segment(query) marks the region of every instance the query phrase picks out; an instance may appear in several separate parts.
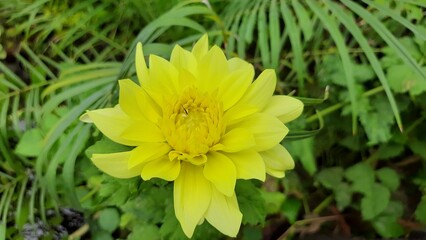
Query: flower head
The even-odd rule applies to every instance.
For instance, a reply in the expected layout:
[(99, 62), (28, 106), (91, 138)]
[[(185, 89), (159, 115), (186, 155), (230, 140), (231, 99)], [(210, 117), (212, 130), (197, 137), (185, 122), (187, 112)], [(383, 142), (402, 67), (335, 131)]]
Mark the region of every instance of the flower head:
[(174, 207), (176, 216), (180, 223), (185, 234), (191, 238), (196, 226), (206, 220), (225, 235), (236, 236), (239, 230), (242, 218), (235, 193), (236, 179), (254, 179), (265, 180), (266, 173), (276, 177), (284, 177), (284, 171), (294, 167), (294, 163), (289, 153), (280, 143), (288, 132), (286, 123), (298, 117), (303, 109), (303, 104), (297, 99), (287, 96), (272, 96), (276, 86), (276, 76), (274, 71), (270, 69), (264, 70), (254, 82), (254, 67), (240, 58), (227, 59), (221, 49), (216, 46), (209, 48), (206, 34), (194, 46), (191, 52), (175, 45), (169, 61), (154, 55), (149, 56), (149, 70), (145, 62), (141, 44), (136, 45), (136, 69), (139, 85), (128, 79), (119, 81), (120, 90), (119, 103), (116, 107), (89, 111), (81, 117), (83, 121), (93, 122), (104, 135), (118, 143), (134, 147), (131, 151), (108, 154), (93, 154), (92, 161), (100, 169), (111, 176), (119, 178), (131, 178), (139, 175), (145, 180), (159, 178), (174, 182)]

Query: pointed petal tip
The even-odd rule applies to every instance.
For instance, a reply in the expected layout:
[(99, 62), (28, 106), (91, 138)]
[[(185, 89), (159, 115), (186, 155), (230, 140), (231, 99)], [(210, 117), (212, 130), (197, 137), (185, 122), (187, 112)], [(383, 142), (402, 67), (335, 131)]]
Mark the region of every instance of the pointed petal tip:
[(86, 112), (79, 117), (79, 120), (86, 123), (93, 123), (93, 121), (90, 117), (88, 113), (89, 111), (90, 110), (86, 110)]

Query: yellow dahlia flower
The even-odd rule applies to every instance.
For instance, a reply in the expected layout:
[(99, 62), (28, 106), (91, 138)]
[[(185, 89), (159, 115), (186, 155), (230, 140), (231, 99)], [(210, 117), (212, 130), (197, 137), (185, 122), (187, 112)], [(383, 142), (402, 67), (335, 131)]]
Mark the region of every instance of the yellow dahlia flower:
[(226, 235), (235, 237), (240, 229), (242, 217), (234, 190), (237, 179), (258, 179), (264, 182), (266, 173), (276, 177), (284, 177), (284, 171), (294, 167), (294, 163), (289, 153), (280, 143), (289, 131), (284, 124), (298, 117), (303, 109), (303, 104), (297, 99), (287, 96), (272, 96), (276, 85), (276, 76), (274, 71), (270, 69), (263, 71), (254, 82), (254, 67), (240, 58), (227, 59), (221, 49), (215, 45), (209, 49), (207, 34), (194, 45), (192, 52), (175, 45), (169, 61), (154, 55), (150, 55), (148, 69), (145, 62), (141, 44), (136, 45), (136, 69), (139, 85), (128, 79), (120, 80), (119, 104), (115, 107), (89, 111), (81, 117), (83, 121), (93, 122), (102, 133), (115, 142), (134, 147), (131, 151), (108, 154), (93, 154), (92, 161), (102, 171), (116, 178), (131, 178), (139, 175), (145, 180), (159, 178), (169, 181), (174, 181), (174, 204), (175, 214), (188, 238), (192, 236), (196, 226), (206, 220), (213, 226)]

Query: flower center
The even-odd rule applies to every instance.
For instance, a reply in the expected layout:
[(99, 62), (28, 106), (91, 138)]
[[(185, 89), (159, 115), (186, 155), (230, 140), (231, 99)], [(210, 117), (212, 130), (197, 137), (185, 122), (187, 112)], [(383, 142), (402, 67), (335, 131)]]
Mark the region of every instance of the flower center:
[(201, 94), (195, 87), (190, 87), (183, 91), (181, 95), (171, 99), (171, 101), (163, 110), (163, 121), (162, 128), (169, 144), (174, 150), (168, 155), (172, 159), (177, 158), (180, 160), (187, 160), (192, 162), (192, 159), (198, 159), (197, 162), (204, 162), (205, 157), (200, 157), (209, 151), (210, 147), (218, 143), (225, 130), (222, 106), (214, 97), (209, 94)]

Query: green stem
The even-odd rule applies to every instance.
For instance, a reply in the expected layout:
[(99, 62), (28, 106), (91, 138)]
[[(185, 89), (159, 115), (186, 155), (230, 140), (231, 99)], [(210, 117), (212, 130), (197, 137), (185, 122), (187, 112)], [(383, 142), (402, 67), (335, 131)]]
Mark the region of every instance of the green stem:
[[(310, 123), (315, 121), (318, 119), (318, 115), (324, 116), (338, 110), (343, 107), (347, 104), (349, 104), (349, 102), (346, 102), (342, 103), (338, 103), (327, 108), (318, 112), (320, 114), (313, 115), (307, 118), (305, 122)], [(369, 97), (376, 94), (381, 92), (385, 89), (381, 86), (374, 88), (362, 94), (362, 97)]]

